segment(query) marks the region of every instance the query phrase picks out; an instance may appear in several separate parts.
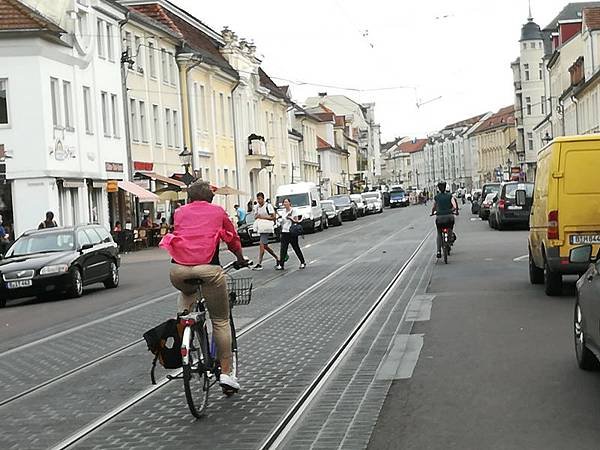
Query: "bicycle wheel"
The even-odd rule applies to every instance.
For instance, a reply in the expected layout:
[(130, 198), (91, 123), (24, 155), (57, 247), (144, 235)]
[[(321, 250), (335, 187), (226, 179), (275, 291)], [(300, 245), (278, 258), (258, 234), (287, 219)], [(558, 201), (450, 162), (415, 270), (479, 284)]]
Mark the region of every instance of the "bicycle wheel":
[(208, 338), (205, 325), (195, 327), (188, 327), (184, 332), (184, 344), (188, 343), (188, 362), (183, 364), (183, 376), (185, 395), (191, 413), (194, 417), (199, 418), (203, 415), (207, 406), (210, 386), (210, 380), (208, 373), (210, 366), (210, 357), (208, 347)]

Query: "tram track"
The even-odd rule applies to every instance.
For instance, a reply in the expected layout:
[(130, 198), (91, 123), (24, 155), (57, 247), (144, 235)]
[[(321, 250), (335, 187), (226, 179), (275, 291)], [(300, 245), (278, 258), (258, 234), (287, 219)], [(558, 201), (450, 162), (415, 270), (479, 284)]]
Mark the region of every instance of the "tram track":
[[(103, 415), (94, 420), (54, 446), (53, 449), (63, 449), (70, 448), (119, 416), (173, 381), (166, 377), (158, 381), (156, 385), (150, 386), (134, 395)], [(406, 230), (413, 228), (414, 224), (412, 222), (391, 234), (368, 250), (344, 264), (337, 269), (322, 278), (272, 311), (244, 326), (238, 333), (238, 339), (242, 340), (244, 336), (261, 326), (319, 287), (339, 274), (362, 258), (378, 249), (388, 241)], [(421, 248), (429, 236), (429, 235), (419, 243), (417, 248), (393, 279), (384, 289), (383, 294), (379, 297), (377, 303), (368, 311), (369, 318), (373, 313), (377, 305), (381, 304), (381, 299), (389, 292)], [(334, 368), (341, 359), (345, 353), (343, 349), (337, 351), (326, 367)], [(366, 319), (363, 318), (351, 335), (351, 339), (356, 337), (364, 326)], [(351, 347), (351, 343), (347, 339), (344, 343), (344, 349)], [(319, 380), (324, 377), (320, 375)], [(312, 387), (311, 392), (316, 389)]]

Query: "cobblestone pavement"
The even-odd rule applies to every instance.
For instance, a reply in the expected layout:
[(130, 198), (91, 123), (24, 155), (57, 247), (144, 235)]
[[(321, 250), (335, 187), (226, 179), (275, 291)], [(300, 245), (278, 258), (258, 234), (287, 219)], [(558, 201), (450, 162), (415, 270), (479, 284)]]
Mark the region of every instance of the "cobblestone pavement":
[[(255, 299), (250, 306), (236, 308), (235, 315), (241, 325), (261, 316), (312, 286), (316, 287), (270, 320), (240, 338), (243, 392), (232, 399), (220, 399), (216, 393), (212, 394), (208, 417), (198, 422), (192, 421), (187, 409), (180, 381), (173, 381), (78, 444), (82, 448), (149, 448), (172, 447), (175, 439), (178, 447), (195, 447), (199, 433), (207, 443), (235, 448), (256, 447), (303, 390), (388, 283), (426, 233), (422, 226), (424, 211), (411, 208), (365, 219), (354, 225), (356, 233), (349, 232), (352, 227), (341, 227), (338, 238), (334, 230), (309, 237), (305, 252), (308, 260), (313, 261), (306, 271), (290, 270), (280, 274), (269, 270), (254, 274)], [(5, 419), (0, 432), (3, 448), (45, 448), (63, 439), (149, 385), (148, 374), (151, 359), (143, 344), (139, 344), (32, 394), (0, 408)], [(175, 300), (172, 295), (112, 319), (95, 323), (78, 331), (0, 357), (0, 373), (4, 381), (0, 398), (6, 398), (139, 338), (145, 330), (172, 314)], [(363, 253), (367, 254), (319, 286), (316, 282)]]

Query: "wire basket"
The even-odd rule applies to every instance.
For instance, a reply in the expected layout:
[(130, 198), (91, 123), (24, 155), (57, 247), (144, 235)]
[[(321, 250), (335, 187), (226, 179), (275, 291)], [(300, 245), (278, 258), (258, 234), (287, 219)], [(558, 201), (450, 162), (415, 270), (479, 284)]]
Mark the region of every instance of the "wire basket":
[(233, 305), (246, 305), (250, 303), (253, 284), (253, 279), (250, 277), (246, 277), (232, 278), (232, 277), (227, 279), (227, 284), (229, 296), (230, 300)]

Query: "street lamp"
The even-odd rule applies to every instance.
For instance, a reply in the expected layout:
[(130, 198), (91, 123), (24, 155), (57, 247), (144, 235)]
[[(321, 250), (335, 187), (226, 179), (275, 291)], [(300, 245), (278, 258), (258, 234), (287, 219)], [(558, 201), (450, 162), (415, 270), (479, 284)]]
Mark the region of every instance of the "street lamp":
[(187, 147), (184, 146), (184, 148), (182, 152), (178, 154), (180, 159), (181, 163), (185, 170), (185, 172), (181, 178), (181, 181), (185, 183), (188, 187), (195, 181), (195, 177), (190, 173), (190, 168), (192, 164), (193, 155), (191, 151), (189, 151)]
[(269, 183), (269, 199), (271, 199), (272, 195), (272, 173), (274, 169), (274, 164), (270, 162), (264, 166), (267, 170), (268, 171)]
[(419, 190), (419, 172), (417, 168), (415, 171), (416, 176), (417, 190)]
[(548, 134), (550, 133), (546, 132), (544, 137), (541, 139), (546, 145), (554, 139)]

